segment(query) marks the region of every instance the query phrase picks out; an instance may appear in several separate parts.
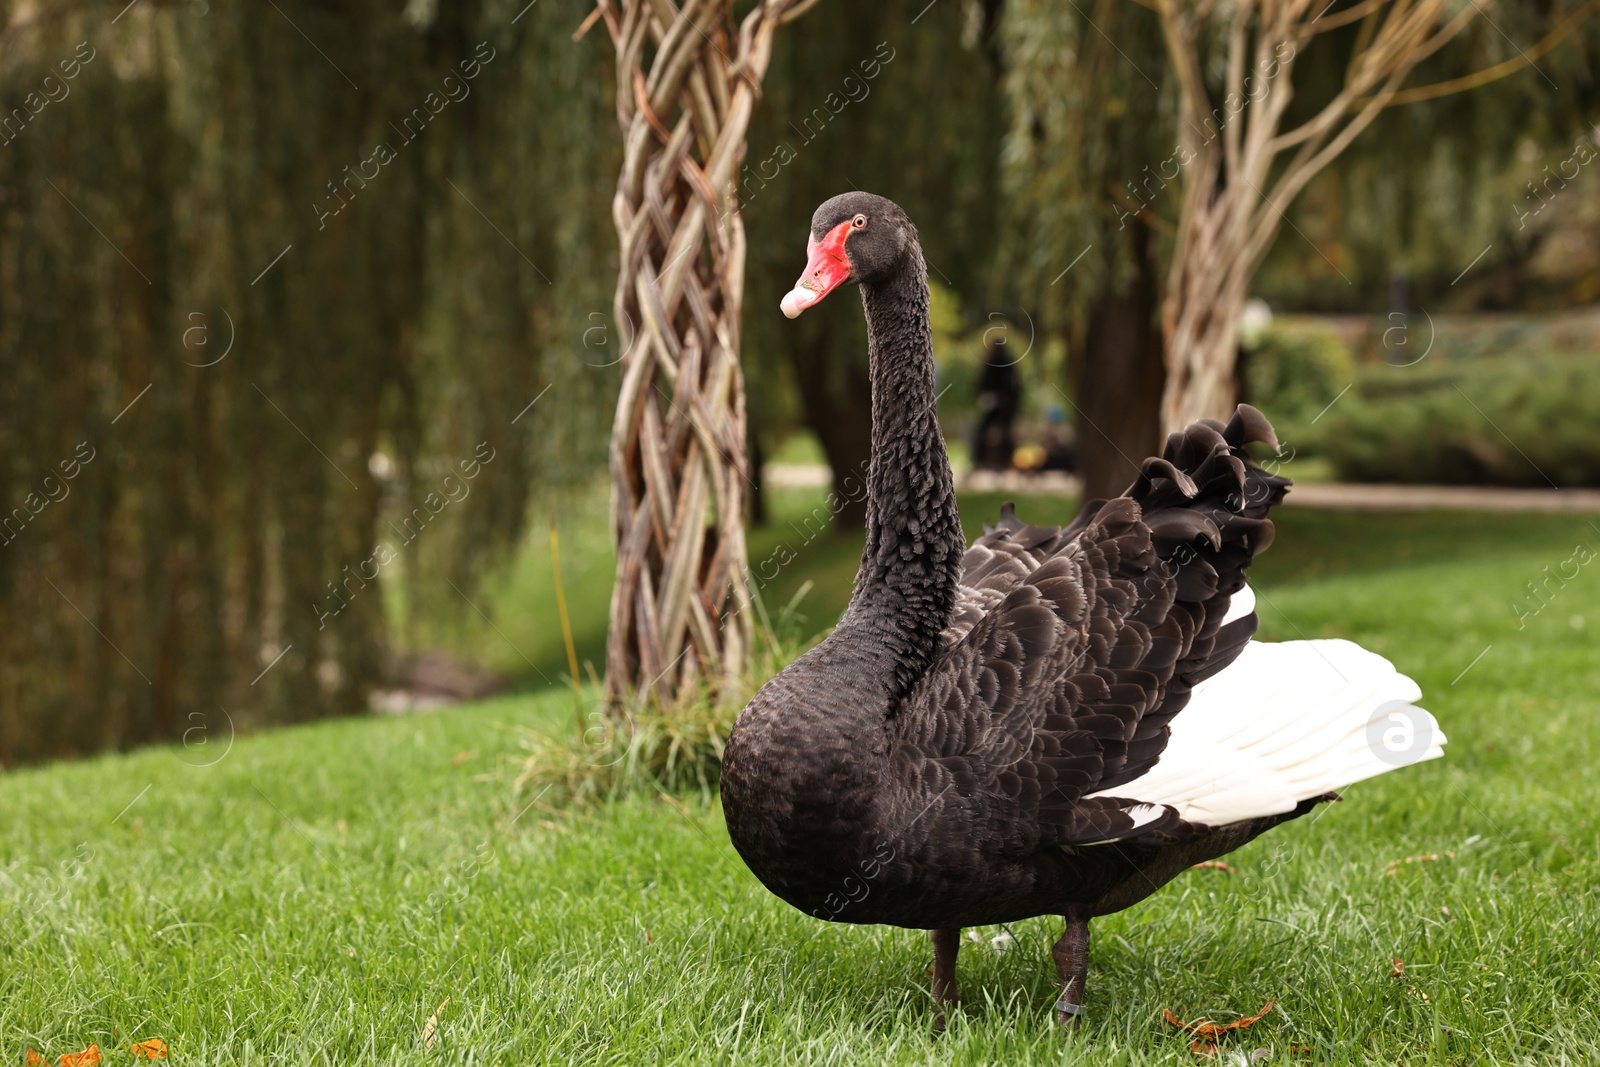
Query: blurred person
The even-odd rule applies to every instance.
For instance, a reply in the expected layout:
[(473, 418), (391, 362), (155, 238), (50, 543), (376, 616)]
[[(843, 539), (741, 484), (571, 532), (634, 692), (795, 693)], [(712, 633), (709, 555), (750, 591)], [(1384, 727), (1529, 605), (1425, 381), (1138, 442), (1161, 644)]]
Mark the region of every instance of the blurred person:
[(986, 343), (978, 385), (977, 405), (980, 412), (980, 419), (973, 436), (972, 457), (974, 470), (1006, 470), (1011, 468), (1016, 445), (1013, 426), (1021, 398), (1021, 385), (1014, 361), (1009, 358), (1003, 339), (990, 339)]

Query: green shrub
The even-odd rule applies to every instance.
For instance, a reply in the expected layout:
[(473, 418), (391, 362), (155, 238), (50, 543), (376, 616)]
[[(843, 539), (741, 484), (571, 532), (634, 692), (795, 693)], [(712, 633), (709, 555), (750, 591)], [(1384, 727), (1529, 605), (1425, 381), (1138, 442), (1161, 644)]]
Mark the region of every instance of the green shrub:
[(1587, 356), (1476, 362), (1466, 367), (1364, 368), (1352, 393), (1320, 420), (1318, 444), (1343, 481), (1531, 486), (1600, 486), (1600, 363)]
[(1353, 356), (1332, 331), (1319, 325), (1271, 325), (1245, 359), (1244, 382), (1246, 398), (1282, 427), (1279, 438), (1289, 439), (1284, 430), (1306, 425), (1320, 413), (1336, 395), (1356, 378)]

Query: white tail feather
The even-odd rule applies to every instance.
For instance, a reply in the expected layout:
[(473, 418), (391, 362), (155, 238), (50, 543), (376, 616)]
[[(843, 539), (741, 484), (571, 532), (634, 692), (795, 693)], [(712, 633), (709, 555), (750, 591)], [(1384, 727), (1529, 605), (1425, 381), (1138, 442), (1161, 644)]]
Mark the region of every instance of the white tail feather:
[(1225, 625), (1254, 612), (1256, 601), (1255, 594), (1249, 586), (1245, 585), (1231, 597), (1229, 608), (1221, 624)]
[[(1291, 811), (1300, 802), (1398, 767), (1441, 756), (1446, 739), (1432, 715), (1410, 703), (1421, 697), (1420, 688), (1382, 657), (1343, 639), (1276, 643), (1251, 642), (1231, 666), (1195, 688), (1189, 704), (1172, 720), (1170, 740), (1156, 766), (1139, 778), (1102, 794), (1173, 806), (1185, 820), (1214, 826)], [(1235, 596), (1236, 607), (1246, 595)]]

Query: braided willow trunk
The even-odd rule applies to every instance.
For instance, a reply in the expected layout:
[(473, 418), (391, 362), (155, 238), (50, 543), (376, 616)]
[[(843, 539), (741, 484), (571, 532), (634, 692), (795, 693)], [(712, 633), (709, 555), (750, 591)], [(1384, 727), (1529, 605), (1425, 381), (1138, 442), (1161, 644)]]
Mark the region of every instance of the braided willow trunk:
[(752, 632), (742, 516), (747, 470), (744, 393), (738, 355), (745, 251), (736, 177), (777, 26), (810, 7), (814, 0), (762, 0), (734, 30), (732, 0), (623, 0), (599, 6), (617, 50), (618, 114), (624, 133), (624, 159), (612, 208), (622, 253), (613, 311), (622, 349), (622, 382), (612, 433), (613, 535), (618, 561), (610, 614), (606, 672), (608, 697), (616, 708), (652, 698), (670, 702), (688, 694), (701, 678), (720, 685), (744, 668)]

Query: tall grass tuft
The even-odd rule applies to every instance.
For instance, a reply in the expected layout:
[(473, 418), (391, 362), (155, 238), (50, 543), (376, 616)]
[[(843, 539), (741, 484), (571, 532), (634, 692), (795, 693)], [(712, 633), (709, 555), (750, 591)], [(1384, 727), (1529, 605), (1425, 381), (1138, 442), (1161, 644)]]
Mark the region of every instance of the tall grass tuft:
[(564, 729), (524, 731), (521, 744), (527, 753), (514, 787), (519, 795), (535, 795), (550, 803), (577, 806), (614, 799), (638, 789), (653, 792), (709, 792), (717, 790), (725, 745), (737, 715), (757, 689), (822, 635), (802, 638), (794, 609), (811, 586), (807, 581), (780, 613), (775, 626), (756, 594), (756, 607), (761, 623), (748, 669), (735, 682), (717, 686), (706, 680), (693, 692), (671, 703), (649, 700), (629, 709), (609, 708), (596, 682), (574, 693), (574, 716)]

